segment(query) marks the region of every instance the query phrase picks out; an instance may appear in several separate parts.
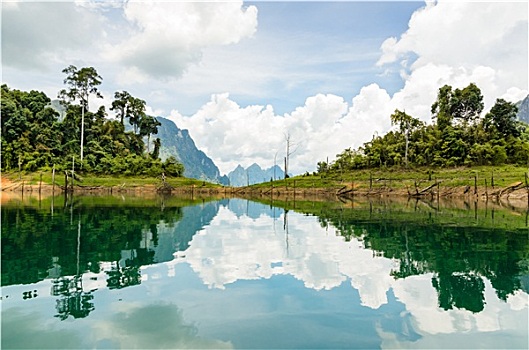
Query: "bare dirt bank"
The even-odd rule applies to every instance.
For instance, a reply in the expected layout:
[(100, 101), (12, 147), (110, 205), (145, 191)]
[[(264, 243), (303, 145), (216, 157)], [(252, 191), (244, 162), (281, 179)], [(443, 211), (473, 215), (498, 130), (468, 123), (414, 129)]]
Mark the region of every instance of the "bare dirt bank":
[[(77, 186), (69, 187), (68, 191), (79, 194), (117, 194), (122, 193), (138, 195), (155, 195), (159, 193), (194, 196), (209, 196), (255, 198), (271, 198), (279, 200), (310, 200), (315, 201), (343, 199), (348, 200), (358, 197), (384, 197), (417, 198), (434, 200), (455, 198), (467, 201), (489, 201), (510, 207), (529, 210), (529, 188), (520, 182), (501, 188), (472, 187), (468, 186), (448, 187), (437, 184), (431, 185), (424, 188), (405, 189), (379, 188), (372, 190), (345, 185), (338, 188), (304, 188), (282, 187), (269, 188), (243, 187), (212, 187), (200, 186), (164, 187), (153, 185), (131, 186)], [(64, 193), (65, 189), (61, 186), (48, 184), (30, 185), (2, 178), (0, 195), (2, 204), (11, 198), (26, 195), (44, 197)]]

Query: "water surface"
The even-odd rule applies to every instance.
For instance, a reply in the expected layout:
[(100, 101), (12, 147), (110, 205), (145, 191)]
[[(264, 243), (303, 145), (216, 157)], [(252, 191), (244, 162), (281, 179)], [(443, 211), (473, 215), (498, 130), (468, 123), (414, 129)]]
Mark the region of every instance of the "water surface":
[(30, 203), (18, 201), (2, 205), (2, 348), (410, 348), (528, 348), (529, 251), (527, 213), (483, 204), (445, 205), (417, 202), (364, 201), (343, 203), (299, 202), (258, 203), (240, 199), (209, 200), (162, 197), (149, 199), (134, 197), (81, 197), (48, 199)]

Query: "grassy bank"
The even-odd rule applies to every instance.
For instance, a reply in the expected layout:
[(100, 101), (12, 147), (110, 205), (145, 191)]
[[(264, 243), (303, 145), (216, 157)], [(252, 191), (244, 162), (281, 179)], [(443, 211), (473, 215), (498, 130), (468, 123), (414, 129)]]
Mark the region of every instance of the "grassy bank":
[[(74, 184), (75, 186), (90, 187), (125, 187), (129, 188), (142, 187), (158, 187), (162, 185), (162, 181), (160, 177), (141, 177), (113, 176), (89, 174), (80, 174)], [(56, 172), (54, 180), (52, 171), (42, 171), (30, 173), (6, 172), (2, 173), (2, 177), (12, 182), (24, 182), (25, 185), (38, 185), (42, 182), (43, 185), (52, 185), (53, 183), (58, 186), (65, 186), (65, 177), (64, 173)], [(205, 181), (181, 177), (168, 177), (165, 182), (173, 187), (191, 187), (218, 188), (223, 186)]]
[[(452, 168), (417, 168), (409, 169), (401, 168), (371, 169), (296, 176), (286, 179), (252, 185), (247, 187), (228, 189), (232, 193), (256, 192), (256, 193), (301, 191), (317, 195), (323, 193), (334, 194), (341, 190), (353, 190), (358, 193), (392, 192), (399, 194), (413, 193), (433, 185), (438, 186), (440, 192), (448, 193), (451, 189), (455, 188), (459, 191), (467, 190), (472, 193), (476, 188), (479, 193), (489, 193), (519, 183), (524, 189), (527, 185), (528, 168), (511, 165), (501, 166), (464, 167)], [(80, 174), (80, 181), (75, 181), (75, 185), (80, 187), (123, 188), (159, 188), (162, 184), (161, 177), (147, 177), (106, 176), (90, 174)], [(56, 173), (53, 179), (51, 170), (31, 173), (3, 172), (2, 177), (12, 183), (23, 183), (27, 185), (53, 185), (64, 186), (65, 182), (64, 173)], [(170, 178), (166, 179), (167, 184), (176, 189), (180, 188), (227, 189), (220, 185), (205, 181), (180, 177)]]
[(272, 186), (279, 187), (302, 189), (318, 188), (337, 189), (347, 186), (360, 190), (375, 190), (383, 188), (397, 190), (415, 189), (415, 187), (423, 187), (438, 182), (444, 188), (448, 187), (473, 186), (493, 188), (506, 187), (518, 182), (525, 183), (528, 168), (511, 165), (499, 166), (464, 167), (452, 168), (418, 168), (408, 169), (402, 168), (370, 169), (339, 172), (331, 172), (315, 175), (302, 175), (283, 180), (258, 184), (249, 186), (254, 189), (267, 189)]

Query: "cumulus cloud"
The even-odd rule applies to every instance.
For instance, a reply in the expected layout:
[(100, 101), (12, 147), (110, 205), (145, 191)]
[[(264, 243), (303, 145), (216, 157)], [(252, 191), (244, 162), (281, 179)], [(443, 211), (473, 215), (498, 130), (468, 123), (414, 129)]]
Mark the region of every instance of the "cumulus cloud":
[(395, 102), (415, 111), (421, 119), (427, 119), (429, 114), (425, 104), (432, 103), (439, 87), (446, 84), (459, 88), (474, 82), (480, 87), (485, 98), (485, 109), (490, 108), (496, 98), (503, 96), (510, 100), (515, 101), (527, 94), (528, 80), (527, 62), (528, 58), (528, 14), (528, 4), (521, 2), (465, 2), (439, 1), (435, 3), (429, 1), (426, 6), (414, 13), (409, 22), (409, 29), (398, 38), (392, 37), (385, 40), (381, 46), (382, 54), (376, 65), (382, 66), (397, 63), (410, 69), (410, 73), (406, 76), (405, 87), (394, 96)]
[[(179, 127), (189, 129), (199, 148), (212, 157), (222, 172), (226, 173), (234, 169), (238, 163), (246, 167), (256, 162), (265, 167), (273, 166), (275, 158), (278, 165), (282, 166), (286, 151), (286, 136), (290, 134), (292, 157), (289, 168), (295, 173), (315, 168), (315, 156), (322, 160), (328, 156), (333, 158), (337, 151), (351, 146), (355, 139), (354, 127), (355, 115), (354, 111), (348, 111), (348, 105), (341, 96), (320, 94), (308, 98), (303, 106), (296, 108), (291, 114), (276, 115), (271, 105), (263, 106), (255, 105), (242, 107), (229, 98), (229, 93), (212, 95), (212, 99), (191, 117), (183, 116), (176, 111), (172, 111), (171, 118)], [(358, 116), (366, 119), (365, 132), (370, 133), (374, 128), (369, 125), (369, 116)]]
[(3, 3), (2, 8), (2, 63), (7, 66), (23, 69), (32, 69), (47, 70), (51, 64), (57, 62), (74, 61), (79, 58), (72, 55), (73, 50), (79, 50), (88, 60), (91, 55), (86, 48), (91, 47), (98, 42), (97, 38), (103, 35), (102, 26), (105, 19), (90, 11), (82, 11), (74, 2), (61, 2), (57, 3), (37, 2)]
[(119, 64), (122, 69), (116, 75), (120, 83), (144, 83), (150, 78), (179, 78), (190, 64), (199, 62), (204, 48), (212, 46), (233, 44), (253, 35), (257, 27), (257, 10), (255, 6), (244, 7), (242, 1), (219, 2), (167, 1), (119, 1), (105, 2), (94, 0), (88, 1), (40, 2), (24, 2), (2, 3), (2, 58), (4, 64), (18, 68), (48, 69), (55, 63), (64, 65), (79, 62), (103, 65)]
[(123, 14), (128, 23), (132, 24), (133, 34), (117, 45), (108, 46), (105, 56), (113, 62), (124, 64), (129, 68), (124, 72), (126, 76), (131, 75), (136, 81), (141, 74), (158, 78), (171, 77), (181, 77), (189, 65), (200, 60), (203, 48), (215, 45), (225, 45), (239, 42), (242, 38), (251, 37), (257, 29), (257, 11), (256, 6), (242, 7), (242, 1), (224, 2), (186, 2), (176, 1), (158, 2), (130, 1), (124, 4)]
[(230, 171), (239, 163), (246, 167), (255, 162), (267, 167), (273, 165), (274, 155), (278, 152), (280, 166), (285, 155), (285, 133), (290, 134), (298, 149), (291, 157), (290, 170), (295, 173), (314, 170), (318, 161), (334, 157), (344, 149), (350, 147), (357, 148), (377, 134), (382, 135), (391, 128), (390, 116), (396, 108), (404, 111), (426, 122), (431, 121), (431, 107), (441, 86), (448, 84), (456, 88), (462, 88), (473, 82), (481, 88), (485, 101), (485, 109), (490, 108), (498, 96), (514, 102), (527, 95), (527, 3), (503, 3), (445, 2), (429, 2), (411, 16), (408, 29), (398, 38), (390, 37), (381, 44), (381, 55), (376, 65), (389, 69), (399, 69), (405, 85), (392, 96), (383, 88), (376, 84), (365, 85), (349, 104), (340, 96), (319, 94), (307, 98), (304, 105), (281, 116), (275, 114), (271, 106), (254, 106), (242, 107), (230, 99), (228, 94), (214, 95), (211, 100), (193, 116), (185, 117), (173, 110), (172, 119), (180, 126), (189, 129), (198, 146), (211, 156), (224, 174)]
[(375, 84), (361, 88), (360, 92), (349, 105), (342, 97), (331, 94), (320, 94), (307, 98), (303, 106), (296, 108), (293, 112), (282, 115), (275, 114), (271, 105), (263, 106), (255, 105), (242, 107), (232, 100), (227, 93), (212, 96), (211, 100), (196, 113), (189, 118), (173, 110), (170, 117), (178, 126), (189, 130), (198, 147), (211, 157), (223, 173), (227, 173), (234, 169), (238, 163), (246, 167), (255, 162), (265, 167), (274, 166), (274, 157), (277, 165), (283, 166), (283, 160), (286, 154), (286, 136), (290, 135), (292, 154), (288, 169), (295, 174), (315, 170), (316, 163), (327, 158), (331, 160), (347, 147), (357, 147), (370, 140), (374, 134), (388, 131), (391, 126), (389, 116), (392, 112), (391, 99), (387, 92)]

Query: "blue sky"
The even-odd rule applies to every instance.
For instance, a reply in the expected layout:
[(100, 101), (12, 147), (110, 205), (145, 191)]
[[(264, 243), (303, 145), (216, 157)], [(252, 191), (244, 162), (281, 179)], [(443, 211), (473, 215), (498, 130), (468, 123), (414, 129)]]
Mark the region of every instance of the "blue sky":
[(314, 170), (318, 161), (332, 159), (347, 147), (357, 148), (377, 134), (383, 134), (391, 128), (389, 116), (397, 108), (427, 122), (431, 120), (430, 109), (439, 88), (446, 83), (461, 88), (474, 81), (485, 96), (485, 109), (490, 108), (497, 97), (517, 102), (528, 94), (528, 5), (526, 1), (504, 2), (446, 1), (429, 2), (359, 1), (319, 2), (260, 2), (120, 1), (74, 1), (51, 2), (2, 1), (2, 82), (21, 90), (42, 90), (54, 99), (63, 84), (62, 69), (70, 65), (95, 67), (104, 80), (100, 88), (105, 98), (90, 100), (90, 107), (110, 106), (115, 92), (124, 90), (146, 101), (149, 114), (169, 117), (181, 128), (188, 129), (198, 147), (213, 159), (223, 173), (227, 173), (240, 164), (246, 167), (256, 162), (265, 167), (273, 165), (274, 154), (283, 159), (286, 134), (298, 145), (289, 167), (295, 174)]
[(380, 55), (380, 45), (386, 38), (403, 32), (412, 13), (425, 4), (421, 2), (342, 2), (265, 2), (247, 3), (258, 7), (258, 29), (253, 38), (241, 42), (235, 50), (250, 52), (266, 50), (266, 59), (278, 60), (284, 70), (288, 70), (290, 80), (277, 75), (265, 84), (265, 96), (246, 95), (242, 92), (230, 95), (241, 105), (256, 104), (272, 104), (276, 112), (281, 114), (290, 112), (304, 103), (305, 99), (318, 93), (330, 93), (342, 96), (349, 100), (359, 92), (361, 87), (374, 82), (393, 92), (401, 88), (403, 83), (398, 74), (383, 75), (385, 69), (374, 66)]

